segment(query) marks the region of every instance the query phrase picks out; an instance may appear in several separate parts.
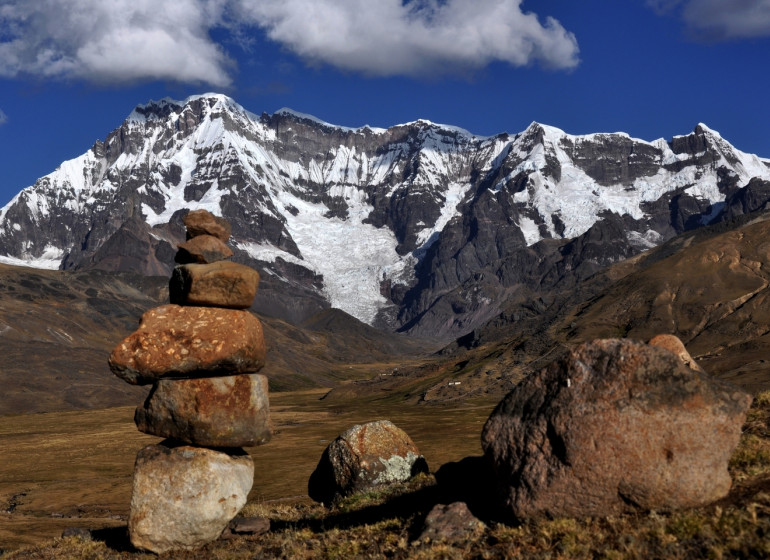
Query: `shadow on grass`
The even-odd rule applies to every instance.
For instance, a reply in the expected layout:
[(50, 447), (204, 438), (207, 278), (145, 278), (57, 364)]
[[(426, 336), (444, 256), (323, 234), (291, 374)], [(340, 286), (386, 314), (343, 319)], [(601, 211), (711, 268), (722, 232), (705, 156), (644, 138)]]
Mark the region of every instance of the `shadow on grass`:
[(272, 520), (271, 527), (272, 531), (307, 529), (317, 533), (334, 529), (342, 530), (375, 523), (390, 519), (398, 519), (408, 523), (410, 539), (417, 538), (422, 530), (425, 518), (435, 505), (464, 501), (475, 516), (486, 523), (503, 520), (504, 516), (496, 501), (497, 495), (492, 486), (494, 478), (484, 457), (468, 457), (457, 462), (446, 463), (435, 473), (435, 482), (432, 476), (416, 488), (392, 495), (382, 495), (380, 503), (356, 507), (356, 496), (349, 497), (323, 517), (302, 519), (295, 521)]
[(129, 540), (128, 527), (124, 526), (119, 526), (93, 530), (91, 532), (91, 536), (94, 541), (99, 541), (104, 543), (106, 547), (116, 552), (136, 552), (136, 550)]

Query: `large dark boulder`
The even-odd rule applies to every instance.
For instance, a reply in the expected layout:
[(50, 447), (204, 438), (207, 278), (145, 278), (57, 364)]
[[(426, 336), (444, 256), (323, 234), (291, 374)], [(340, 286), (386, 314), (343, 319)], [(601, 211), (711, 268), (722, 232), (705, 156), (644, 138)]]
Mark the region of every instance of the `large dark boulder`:
[(666, 349), (628, 340), (606, 339), (584, 344), (522, 382), (496, 407), (483, 429), (482, 446), (496, 473), (500, 492), (510, 513), (519, 518), (544, 514), (554, 516), (604, 516), (632, 510), (673, 509), (698, 506), (726, 496), (732, 483), (726, 465), (737, 444), (751, 397), (736, 387), (687, 367), (677, 355)]

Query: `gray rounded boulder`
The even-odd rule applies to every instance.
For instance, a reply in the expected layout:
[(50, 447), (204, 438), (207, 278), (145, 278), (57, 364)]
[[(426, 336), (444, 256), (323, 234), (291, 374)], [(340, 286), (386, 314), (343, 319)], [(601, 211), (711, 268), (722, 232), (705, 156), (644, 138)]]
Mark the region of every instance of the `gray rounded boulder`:
[(375, 488), (407, 480), (419, 473), (428, 471), (427, 463), (417, 447), (406, 433), (387, 420), (383, 420), (354, 426), (340, 435), (327, 447), (309, 481), (308, 494), (313, 500), (326, 504), (330, 504), (344, 497)]

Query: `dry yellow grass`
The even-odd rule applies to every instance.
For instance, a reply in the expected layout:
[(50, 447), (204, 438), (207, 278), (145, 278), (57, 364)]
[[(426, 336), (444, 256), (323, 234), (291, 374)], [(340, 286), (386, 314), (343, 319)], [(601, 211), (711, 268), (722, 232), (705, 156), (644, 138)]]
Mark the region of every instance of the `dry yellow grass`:
[[(60, 535), (65, 527), (99, 528), (124, 525), (127, 519), (134, 459), (138, 450), (160, 439), (138, 432), (133, 422), (133, 406), (112, 409), (0, 417), (0, 447), (4, 455), (0, 463), (0, 549), (11, 550), (23, 545), (40, 544)], [(479, 432), (494, 403), (471, 404), (449, 408), (429, 408), (373, 402), (361, 407), (330, 405), (320, 400), (326, 390), (271, 394), (271, 409), (276, 431), (272, 441), (266, 445), (248, 449), (255, 459), (256, 473), (250, 500), (255, 503), (289, 499), (302, 499), (307, 491), (307, 481), (327, 444), (340, 433), (354, 424), (387, 417), (411, 434), (434, 469), (445, 462), (480, 453)]]
[[(258, 466), (254, 492), (243, 514), (270, 518), (272, 531), (253, 539), (219, 540), (197, 551), (168, 553), (163, 558), (185, 559), (202, 558), (226, 559), (283, 558), (300, 559), (373, 558), (456, 559), (467, 558), (615, 559), (770, 558), (770, 463), (765, 459), (770, 451), (770, 392), (757, 397), (745, 425), (744, 436), (730, 466), (735, 483), (732, 493), (719, 503), (692, 510), (671, 513), (651, 512), (605, 518), (534, 520), (520, 524), (505, 524), (488, 511), (476, 511), (489, 528), (478, 538), (456, 543), (417, 541), (425, 515), (443, 494), (430, 474), (389, 490), (354, 496), (328, 510), (304, 497), (274, 499), (303, 493), (304, 484), (328, 439), (353, 422), (378, 418), (384, 413), (412, 434), (434, 470), (442, 463), (478, 453), (478, 432), (491, 404), (449, 408), (404, 407), (370, 403), (363, 409), (328, 408), (317, 401), (318, 393), (276, 395), (274, 407), (279, 431), (272, 443), (252, 451)], [(46, 541), (8, 554), (8, 560), (117, 559), (137, 560), (154, 557), (130, 550), (123, 522), (119, 527), (98, 532), (92, 542), (76, 537)], [(124, 437), (126, 448), (143, 442), (129, 440), (131, 436), (114, 427), (109, 432)], [(51, 483), (59, 481), (38, 480), (41, 498)], [(96, 527), (101, 518), (79, 519), (88, 527)], [(109, 469), (119, 469), (117, 454)], [(81, 428), (87, 432), (91, 422), (84, 419)], [(116, 488), (112, 500), (126, 493)], [(35, 438), (45, 435), (45, 430), (34, 430)], [(17, 509), (24, 511), (27, 505), (23, 498)], [(0, 433), (6, 438), (5, 425), (0, 421)], [(128, 457), (134, 452), (127, 449), (120, 452)], [(122, 465), (122, 472), (130, 472), (131, 466)], [(73, 488), (71, 498), (84, 488)]]

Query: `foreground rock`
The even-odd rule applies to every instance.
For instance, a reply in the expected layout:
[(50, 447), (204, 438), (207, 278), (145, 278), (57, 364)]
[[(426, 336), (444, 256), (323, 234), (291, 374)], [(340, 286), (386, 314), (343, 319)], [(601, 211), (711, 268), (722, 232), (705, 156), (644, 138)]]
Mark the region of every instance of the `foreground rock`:
[(147, 384), (163, 377), (196, 377), (256, 372), (263, 366), (266, 351), (262, 327), (259, 320), (247, 311), (201, 307), (185, 307), (172, 304), (154, 308), (143, 315), (138, 329), (116, 346), (109, 359), (110, 368), (114, 374), (132, 384)]
[(421, 472), (428, 472), (427, 463), (417, 447), (405, 432), (397, 427), (391, 421), (383, 420), (354, 426), (339, 436), (327, 447), (309, 481), (308, 490), (309, 496), (316, 501), (327, 504), (354, 493), (365, 491), (381, 486), (404, 481)]
[(136, 409), (135, 422), (139, 430), (145, 433), (165, 438), (173, 438), (197, 445), (215, 447), (239, 447), (260, 445), (269, 441), (271, 436), (267, 377), (257, 374), (242, 374), (234, 376), (177, 380), (161, 380), (157, 382), (144, 404)]
[(194, 549), (218, 538), (245, 503), (253, 482), (254, 466), (251, 457), (242, 450), (223, 451), (182, 445), (176, 446), (167, 442), (142, 448), (136, 459), (129, 519), (128, 523), (131, 542), (135, 547), (157, 553), (178, 549)]
[(486, 526), (472, 514), (467, 505), (462, 502), (456, 502), (446, 505), (437, 503), (431, 510), (426, 517), (423, 530), (418, 540), (422, 542), (441, 541), (453, 543), (468, 541), (478, 537), (485, 530)]
[(175, 304), (184, 305), (196, 305), (243, 309), (248, 308), (254, 300), (258, 287), (260, 277), (257, 271), (244, 265), (227, 261), (220, 261), (209, 264), (189, 264), (177, 266), (174, 270), (169, 285), (170, 301)]
[(510, 512), (518, 518), (543, 514), (555, 516), (604, 516), (637, 509), (673, 509), (697, 506), (724, 497), (732, 485), (726, 465), (738, 441), (751, 397), (739, 389), (689, 368), (673, 353), (665, 349), (627, 340), (599, 340), (577, 347), (564, 358), (522, 381), (495, 409), (482, 431), (482, 445), (496, 472), (501, 493)]

